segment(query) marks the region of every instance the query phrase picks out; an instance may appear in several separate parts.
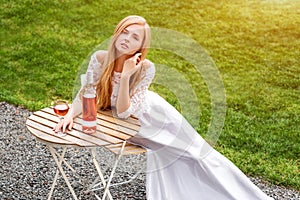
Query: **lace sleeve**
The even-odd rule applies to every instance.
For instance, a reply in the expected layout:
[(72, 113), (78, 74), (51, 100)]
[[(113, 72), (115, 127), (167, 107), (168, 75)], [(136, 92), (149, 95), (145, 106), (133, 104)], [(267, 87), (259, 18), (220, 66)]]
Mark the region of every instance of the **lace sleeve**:
[(93, 54), (92, 54), (88, 67), (87, 71), (88, 70), (92, 70), (93, 72), (93, 80), (95, 85), (100, 78), (100, 76), (102, 72), (102, 67), (100, 66), (102, 66), (99, 62), (97, 58), (97, 53), (99, 53), (99, 51), (98, 51)]
[(125, 111), (121, 113), (118, 114), (118, 117), (123, 118), (127, 118), (131, 115), (134, 115), (135, 117), (139, 117), (144, 111), (148, 109), (148, 104), (146, 100), (146, 95), (149, 87), (155, 75), (155, 67), (153, 63), (151, 63), (149, 68), (144, 72), (144, 76), (142, 73), (142, 78), (141, 82), (137, 85), (133, 92), (133, 96), (131, 96), (130, 100), (130, 104), (129, 108)]
[[(102, 72), (102, 67), (98, 60), (97, 59), (97, 53), (100, 51), (96, 51), (98, 52), (93, 53), (90, 59), (89, 64), (87, 70), (92, 70), (93, 72), (93, 79), (95, 85), (99, 79)], [(79, 91), (76, 96), (75, 100), (77, 101), (81, 101), (82, 100), (78, 97), (81, 95), (79, 95), (84, 85), (86, 85), (86, 74), (82, 74), (81, 77), (81, 87)]]

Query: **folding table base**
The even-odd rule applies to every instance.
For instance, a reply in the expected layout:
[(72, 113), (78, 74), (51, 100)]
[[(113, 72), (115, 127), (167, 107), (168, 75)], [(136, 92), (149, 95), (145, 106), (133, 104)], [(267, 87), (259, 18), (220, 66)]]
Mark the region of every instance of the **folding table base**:
[[(47, 146), (50, 152), (53, 157), (58, 169), (56, 171), (50, 191), (48, 196), (48, 200), (50, 200), (52, 196), (56, 182), (60, 173), (65, 181), (72, 195), (75, 200), (79, 200), (78, 199), (71, 184), (62, 167), (63, 162), (76, 176), (76, 171), (70, 166), (64, 158), (67, 148), (67, 146), (63, 146), (61, 155), (57, 152), (55, 148), (51, 144), (47, 144)], [(110, 184), (112, 180), (114, 174), (117, 167), (118, 163), (122, 156), (126, 142), (127, 141), (124, 141), (121, 148), (118, 156), (115, 161), (113, 168), (107, 181), (105, 181), (103, 173), (102, 173), (98, 162), (96, 158), (96, 153), (95, 148), (91, 148), (90, 150), (92, 157), (93, 162), (95, 166), (101, 181), (104, 187), (104, 191), (103, 195), (102, 200), (105, 200), (106, 196), (111, 200), (113, 200), (112, 196), (109, 190)], [(95, 194), (95, 198), (100, 199), (97, 194)], [(93, 190), (88, 190), (87, 192), (91, 191), (95, 191)], [(94, 186), (90, 187), (94, 189)]]

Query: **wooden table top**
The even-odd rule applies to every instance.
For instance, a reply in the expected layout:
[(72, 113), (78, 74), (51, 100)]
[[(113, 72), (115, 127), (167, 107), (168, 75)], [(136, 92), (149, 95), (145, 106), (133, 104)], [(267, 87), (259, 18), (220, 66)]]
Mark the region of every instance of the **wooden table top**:
[[(140, 126), (139, 121), (135, 118), (131, 117), (125, 120), (113, 117), (112, 112), (110, 111), (99, 111), (97, 114), (97, 128), (96, 133), (92, 134), (86, 134), (82, 132), (81, 128), (81, 124), (82, 116), (79, 116), (74, 119), (74, 128), (70, 131), (68, 130), (66, 131), (67, 135), (63, 136), (59, 136), (53, 131), (53, 127), (60, 121), (58, 117), (51, 108), (45, 108), (35, 112), (28, 118), (26, 122), (26, 126), (32, 135), (33, 134), (39, 140), (53, 144), (62, 145), (68, 145), (82, 147), (93, 147), (104, 146), (113, 152), (117, 154), (121, 146), (124, 141), (129, 139), (133, 136), (138, 133)], [(142, 153), (146, 151), (144, 148), (134, 145), (127, 143), (125, 149), (124, 154), (135, 154)]]

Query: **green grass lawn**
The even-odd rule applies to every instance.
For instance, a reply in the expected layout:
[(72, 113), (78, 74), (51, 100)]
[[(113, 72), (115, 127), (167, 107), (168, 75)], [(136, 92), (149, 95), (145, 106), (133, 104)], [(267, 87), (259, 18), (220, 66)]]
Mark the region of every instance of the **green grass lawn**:
[[(0, 8), (1, 22), (1, 37), (0, 100), (34, 110), (47, 106), (55, 99), (59, 98), (71, 100), (74, 83), (79, 69), (89, 53), (100, 43), (110, 37), (117, 22), (127, 15), (134, 14), (145, 16), (151, 26), (171, 29), (179, 32), (197, 41), (211, 56), (219, 69), (226, 91), (227, 111), (223, 131), (215, 148), (231, 160), (248, 175), (259, 176), (271, 182), (300, 190), (299, 160), (300, 144), (300, 28), (300, 2), (296, 0), (239, 0), (227, 1), (223, 0), (181, 1), (160, 0), (148, 1), (133, 1), (51, 0), (41, 0), (37, 1), (19, 0), (12, 1), (2, 0)], [(185, 60), (169, 52), (150, 50), (149, 57), (153, 62), (167, 65), (181, 72), (191, 84), (199, 100), (201, 113), (199, 133), (203, 134), (207, 129), (211, 116), (209, 96), (205, 83), (190, 67)], [(172, 104), (180, 109), (175, 95), (156, 84), (150, 87), (162, 95)]]

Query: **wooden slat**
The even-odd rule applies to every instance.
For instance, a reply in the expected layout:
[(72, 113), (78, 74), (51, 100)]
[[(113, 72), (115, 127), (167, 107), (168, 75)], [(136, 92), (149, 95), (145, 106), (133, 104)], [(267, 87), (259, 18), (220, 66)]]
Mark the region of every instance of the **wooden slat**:
[(97, 135), (95, 134), (90, 134), (92, 135), (86, 134), (73, 128), (70, 132), (70, 130), (65, 131), (68, 132), (66, 133), (82, 140), (88, 141), (88, 142), (92, 143), (97, 146), (102, 146), (107, 145), (112, 143), (107, 141), (106, 141), (98, 137), (94, 137)]
[[(110, 143), (114, 144), (122, 142), (122, 140), (130, 138), (128, 136), (121, 133), (118, 134), (118, 133), (109, 129), (98, 126), (97, 129), (97, 133), (91, 135), (93, 136), (106, 141)], [(58, 120), (51, 108), (45, 108), (41, 110), (44, 112), (39, 112), (40, 115), (50, 119), (56, 118), (56, 119), (58, 123)], [(80, 131), (81, 131), (81, 118), (76, 117), (74, 120), (75, 123), (74, 128)], [(79, 125), (76, 125), (77, 124)]]
[[(132, 137), (129, 135), (127, 135), (123, 133), (113, 129), (111, 129), (101, 125), (102, 126), (97, 126), (97, 131), (98, 131), (103, 134), (114, 137), (114, 138), (120, 140), (117, 142), (117, 141), (115, 142), (111, 142), (113, 143), (118, 143), (130, 138)], [(75, 118), (74, 121), (75, 122), (81, 124), (81, 120), (83, 120), (79, 118)]]
[[(97, 117), (104, 120), (112, 122), (116, 124), (130, 128), (132, 128), (134, 130), (139, 130), (140, 125), (139, 121), (135, 118), (131, 117), (127, 119), (120, 119), (112, 115), (112, 111), (110, 110), (106, 111), (98, 111), (98, 113)], [(49, 108), (45, 108), (41, 110), (48, 113), (49, 113), (55, 116), (53, 109)]]
[[(72, 131), (67, 130), (66, 132), (69, 134), (82, 139), (93, 143), (96, 145), (100, 146), (107, 145), (112, 143), (114, 143), (112, 144), (121, 142), (121, 140), (114, 138), (110, 136), (106, 136), (98, 132), (94, 134), (89, 135), (82, 132), (82, 128), (81, 125), (75, 123), (73, 127)], [(56, 116), (53, 115), (48, 112), (46, 112), (43, 110), (44, 111), (39, 111), (35, 113), (37, 115), (53, 121), (55, 121), (56, 124), (59, 120)]]
[(120, 119), (117, 117), (113, 116), (112, 111), (110, 110), (103, 111), (101, 110), (97, 112), (103, 115), (104, 115), (117, 119), (122, 120), (124, 122), (131, 123), (129, 124), (134, 124), (138, 126), (140, 126), (140, 123), (138, 119), (132, 116), (126, 119)]
[(97, 117), (100, 119), (104, 119), (102, 120), (108, 121), (112, 123), (117, 124), (120, 126), (122, 126), (138, 131), (140, 127), (141, 126), (134, 123), (130, 123), (128, 119), (127, 121), (122, 119), (116, 118), (112, 116), (106, 115), (107, 114), (103, 115), (102, 113), (98, 113)]
[[(28, 118), (31, 120), (31, 127), (32, 127), (50, 135), (55, 135), (59, 137), (53, 130), (52, 127), (53, 127), (57, 124), (55, 122), (42, 118), (41, 117), (36, 115), (33, 115)], [(62, 136), (64, 140), (70, 141), (79, 146), (87, 146), (91, 147), (92, 146), (96, 146), (96, 145), (90, 142), (74, 137), (69, 134), (64, 135), (66, 136)], [(51, 141), (50, 138), (49, 141)]]
[(29, 118), (26, 122), (27, 128), (34, 136), (42, 140), (49, 142), (53, 142), (59, 144), (64, 144), (69, 145), (73, 144), (73, 143), (58, 137), (53, 136), (32, 127), (31, 126), (32, 121)]
[(48, 108), (43, 108), (41, 111), (49, 113), (55, 116), (56, 116), (56, 115), (53, 110), (53, 109), (46, 107)]
[[(130, 144), (127, 143), (124, 149), (123, 154), (123, 155), (138, 154), (145, 153), (146, 151), (146, 149), (142, 147), (136, 145)], [(119, 154), (120, 150), (122, 146), (122, 144), (118, 144), (114, 145), (109, 145), (105, 147), (110, 150), (112, 152), (116, 154)]]
[[(98, 113), (97, 123), (100, 125), (101, 129), (100, 131), (102, 131), (107, 134), (111, 135), (124, 140), (124, 139), (128, 139), (128, 135), (132, 136), (136, 135), (139, 129), (139, 125), (138, 127), (137, 125), (131, 126), (131, 128), (124, 127), (124, 125), (126, 125), (129, 127), (131, 125), (128, 123), (122, 123), (122, 120), (113, 118), (114, 117), (98, 117), (102, 115), (99, 115)], [(79, 115), (78, 117), (73, 120), (81, 125), (82, 115)], [(54, 114), (54, 113), (51, 108), (46, 108), (41, 110), (43, 111), (50, 114), (50, 113)], [(46, 116), (43, 117), (49, 118), (56, 120), (58, 123), (58, 120), (56, 116), (52, 115), (53, 116), (50, 115)], [(115, 141), (111, 143), (118, 143), (121, 141)], [(114, 131), (112, 132), (108, 129), (113, 129)], [(103, 118), (107, 120), (99, 120)], [(107, 128), (102, 128), (102, 126), (104, 126)], [(123, 124), (123, 125), (119, 125), (118, 123)], [(40, 112), (41, 116), (43, 116), (41, 113), (43, 112)]]
[[(32, 117), (28, 119), (26, 123), (26, 125), (31, 127), (37, 130), (41, 131), (45, 134), (47, 134), (53, 136), (58, 137), (57, 134), (55, 136), (55, 132), (52, 130), (53, 129), (40, 123), (36, 121), (35, 115), (34, 117), (30, 116)], [(65, 138), (62, 139), (66, 140)]]
[(52, 114), (48, 112), (41, 111), (38, 111), (34, 112), (34, 115), (36, 115), (46, 119), (50, 121), (52, 121), (56, 123), (60, 121), (59, 120), (58, 116), (57, 116), (54, 114)]
[[(103, 130), (106, 134), (110, 134), (115, 136), (124, 140), (124, 139), (128, 139), (128, 136), (132, 137), (138, 133), (138, 131), (124, 127), (119, 125), (114, 122), (103, 120), (102, 120), (98, 118), (97, 119), (98, 128), (99, 126), (101, 129), (102, 132)], [(82, 117), (82, 115), (79, 115), (78, 117), (73, 120), (77, 122), (77, 123), (81, 123)], [(117, 135), (115, 134), (118, 133)], [(112, 131), (114, 132), (111, 132)]]
[(101, 125), (114, 130), (120, 132), (121, 132), (127, 135), (133, 136), (137, 134), (138, 132), (137, 130), (133, 130), (120, 125), (115, 123), (115, 122), (100, 120), (98, 117), (97, 122), (98, 124), (102, 124)]
[(35, 113), (28, 118), (31, 119), (33, 121), (37, 122), (42, 125), (51, 129), (52, 131), (52, 128), (56, 125), (58, 121), (57, 122), (53, 121), (51, 121), (38, 115), (36, 115)]
[(122, 142), (122, 140), (118, 138), (114, 137), (111, 136), (103, 133), (99, 130), (99, 127), (97, 127), (96, 133), (91, 134), (89, 135), (82, 132), (82, 128), (81, 124), (78, 123), (77, 119), (75, 119), (73, 129), (78, 130), (80, 130), (82, 136), (83, 135), (88, 135), (91, 141), (93, 142), (93, 140), (101, 140), (105, 142), (105, 144), (98, 145), (101, 146), (110, 144), (114, 144)]
[[(116, 154), (118, 154), (120, 150), (122, 145), (122, 141), (130, 139), (133, 136), (138, 133), (140, 126), (138, 119), (131, 117), (125, 120), (117, 118), (113, 116), (111, 111), (99, 111), (97, 117), (97, 124), (98, 124), (96, 133), (89, 135), (82, 132), (81, 128), (81, 116), (74, 118), (74, 126), (71, 131), (67, 131), (67, 135), (62, 137), (57, 135), (52, 129), (59, 121), (59, 120), (52, 108), (45, 108), (41, 110), (36, 112), (31, 116), (30, 116), (26, 122), (27, 127), (30, 132), (38, 138), (42, 140), (59, 144), (74, 145), (85, 147), (104, 146), (111, 151)], [(124, 155), (133, 154), (139, 154), (147, 151), (142, 147), (127, 143), (123, 152)]]
[(29, 118), (26, 122), (27, 127), (33, 135), (39, 138), (48, 142), (52, 142), (60, 144), (74, 144), (73, 142), (68, 140), (64, 137), (59, 136), (53, 132), (50, 128), (42, 125), (35, 121), (33, 121), (30, 119)]

